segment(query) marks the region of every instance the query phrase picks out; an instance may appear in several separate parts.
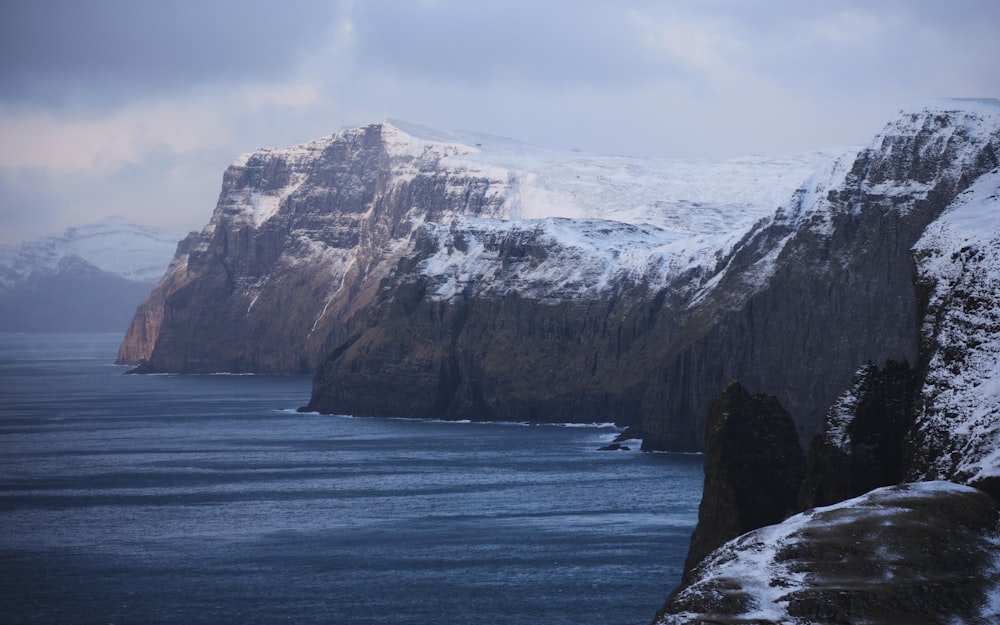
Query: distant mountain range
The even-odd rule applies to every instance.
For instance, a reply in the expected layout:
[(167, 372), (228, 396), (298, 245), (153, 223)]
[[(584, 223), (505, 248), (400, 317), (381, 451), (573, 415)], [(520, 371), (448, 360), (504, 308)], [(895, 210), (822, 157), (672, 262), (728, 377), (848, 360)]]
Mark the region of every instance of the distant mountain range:
[(139, 226), (117, 216), (96, 223), (68, 229), (63, 235), (42, 237), (20, 243), (0, 246), (0, 332), (61, 332), (124, 331), (139, 304), (148, 296), (151, 289), (164, 274), (176, 248), (179, 235), (148, 227)]

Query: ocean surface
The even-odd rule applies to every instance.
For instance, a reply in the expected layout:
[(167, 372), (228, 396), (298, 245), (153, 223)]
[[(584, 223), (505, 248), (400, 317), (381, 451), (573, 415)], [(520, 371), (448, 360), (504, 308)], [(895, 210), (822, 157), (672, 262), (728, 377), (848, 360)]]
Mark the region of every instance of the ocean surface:
[(112, 364), (120, 335), (0, 335), (0, 623), (231, 624), (632, 624), (647, 624), (679, 577), (701, 494), (701, 456), (597, 451), (617, 433), (611, 426), (562, 427), (361, 418), (296, 413), (308, 400), (311, 380), (307, 377), (130, 375)]

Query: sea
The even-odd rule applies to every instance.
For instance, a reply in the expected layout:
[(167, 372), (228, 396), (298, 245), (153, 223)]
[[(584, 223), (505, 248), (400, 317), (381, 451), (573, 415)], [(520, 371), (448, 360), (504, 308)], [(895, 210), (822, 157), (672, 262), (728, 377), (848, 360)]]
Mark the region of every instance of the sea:
[(597, 450), (619, 434), (612, 424), (565, 426), (350, 417), (297, 412), (308, 400), (312, 380), (307, 376), (221, 375), (130, 375), (114, 362), (120, 334), (33, 335), (0, 333), (0, 623), (89, 624), (533, 624), (647, 624), (679, 580), (703, 485), (701, 455)]

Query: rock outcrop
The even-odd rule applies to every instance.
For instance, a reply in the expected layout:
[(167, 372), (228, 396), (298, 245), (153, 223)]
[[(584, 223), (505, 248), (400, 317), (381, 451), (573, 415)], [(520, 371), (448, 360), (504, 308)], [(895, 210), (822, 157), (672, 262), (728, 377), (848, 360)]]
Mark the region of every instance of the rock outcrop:
[(824, 435), (815, 438), (810, 449), (808, 471), (800, 493), (799, 510), (828, 505), (861, 495), (878, 487), (899, 484), (906, 477), (909, 462), (905, 440), (915, 420), (919, 376), (908, 364), (888, 361), (883, 369), (869, 364), (857, 373), (849, 390), (839, 397), (827, 415)]
[(777, 523), (796, 511), (797, 500), (805, 465), (796, 430), (790, 417), (773, 396), (751, 395), (735, 380), (714, 399), (709, 415), (706, 438), (704, 487), (696, 526), (685, 565), (684, 579), (689, 579), (693, 569), (707, 554), (729, 540), (753, 530)]

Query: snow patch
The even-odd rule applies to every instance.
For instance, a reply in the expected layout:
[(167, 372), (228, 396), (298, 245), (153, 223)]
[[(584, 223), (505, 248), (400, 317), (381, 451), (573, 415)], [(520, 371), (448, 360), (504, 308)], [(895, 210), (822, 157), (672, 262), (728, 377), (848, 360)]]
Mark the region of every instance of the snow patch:
[(629, 284), (664, 285), (688, 266), (692, 259), (701, 260), (700, 249), (691, 249), (691, 241), (675, 233), (650, 226), (589, 219), (549, 218), (514, 222), (499, 220), (456, 218), (449, 225), (425, 223), (423, 233), (437, 249), (417, 266), (416, 273), (427, 276), (435, 286), (431, 294), (434, 299), (446, 300), (463, 293), (499, 295), (515, 293), (519, 296), (554, 302), (577, 298), (592, 299), (613, 288)]

